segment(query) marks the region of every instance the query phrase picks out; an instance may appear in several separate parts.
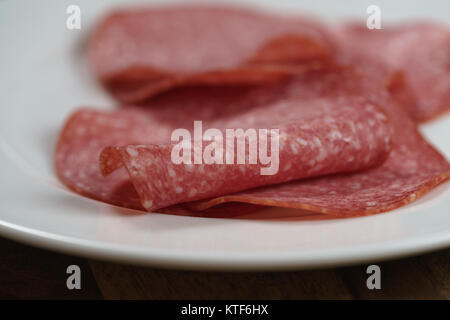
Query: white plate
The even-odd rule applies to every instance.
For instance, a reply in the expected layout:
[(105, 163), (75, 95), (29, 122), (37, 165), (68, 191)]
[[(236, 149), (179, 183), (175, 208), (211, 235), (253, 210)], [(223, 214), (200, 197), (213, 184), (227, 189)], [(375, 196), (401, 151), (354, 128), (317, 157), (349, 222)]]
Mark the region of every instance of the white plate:
[[(111, 1), (75, 1), (82, 9), (82, 30), (68, 31), (65, 26), (66, 8), (72, 1), (28, 1), (13, 0), (0, 2), (0, 175), (0, 234), (27, 243), (59, 251), (101, 259), (108, 259), (131, 263), (186, 268), (245, 269), (272, 269), (318, 267), (370, 261), (412, 254), (450, 246), (450, 183), (442, 185), (413, 204), (391, 212), (369, 217), (339, 220), (305, 221), (270, 221), (209, 219), (153, 214), (131, 215), (132, 210), (121, 209), (81, 197), (66, 190), (55, 177), (52, 162), (55, 140), (65, 117), (79, 105), (112, 106), (112, 102), (91, 77), (83, 57), (83, 41), (93, 22)], [(404, 1), (404, 7), (390, 1), (379, 1), (384, 17), (399, 18), (421, 13), (449, 22), (449, 2)], [(308, 6), (329, 19), (345, 16), (364, 17), (368, 1), (345, 1), (334, 7), (330, 1), (304, 1), (301, 5), (294, 1), (276, 1), (281, 8)], [(422, 128), (429, 139), (450, 158), (450, 115)]]

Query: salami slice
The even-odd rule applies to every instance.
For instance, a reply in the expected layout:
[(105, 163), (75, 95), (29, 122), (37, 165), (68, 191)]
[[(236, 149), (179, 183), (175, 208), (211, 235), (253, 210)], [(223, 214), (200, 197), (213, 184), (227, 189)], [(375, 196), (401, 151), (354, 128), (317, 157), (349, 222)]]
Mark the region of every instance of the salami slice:
[[(239, 144), (236, 131), (229, 139), (229, 129), (217, 132), (213, 141), (189, 140), (189, 145), (179, 150), (188, 155), (187, 163), (174, 162), (174, 144), (135, 145), (105, 148), (101, 155), (101, 167), (103, 174), (107, 175), (119, 168), (125, 166), (146, 210), (151, 211), (177, 204), (235, 192), (265, 185), (270, 185), (302, 178), (339, 172), (355, 171), (372, 167), (381, 163), (390, 151), (390, 127), (386, 117), (372, 105), (352, 105), (350, 99), (335, 104), (319, 97), (318, 101), (297, 99), (284, 101), (268, 107), (276, 119), (278, 114), (285, 114), (284, 121), (289, 119), (289, 113), (295, 112), (298, 119), (292, 122), (283, 122), (271, 127), (277, 129), (262, 129), (246, 128), (241, 131), (243, 150), (233, 145)], [(196, 164), (192, 158), (196, 157), (196, 150), (200, 150), (201, 164)], [(260, 122), (261, 113), (257, 110), (253, 116), (255, 123)], [(267, 162), (261, 160), (261, 155), (268, 156), (267, 152), (271, 153)], [(248, 113), (240, 117), (249, 117)], [(239, 161), (239, 152), (243, 155)]]
[(101, 22), (91, 38), (89, 49), (89, 56), (94, 72), (115, 97), (123, 102), (139, 102), (173, 87), (185, 85), (253, 84), (275, 80), (293, 71), (288, 66), (299, 63), (324, 61), (328, 59), (330, 54), (326, 33), (318, 23), (309, 20), (272, 16), (240, 8), (180, 6), (180, 7), (131, 10), (113, 12)]
[[(140, 200), (125, 170), (118, 170), (106, 178), (102, 176), (98, 163), (101, 150), (106, 146), (113, 145), (165, 143), (169, 141), (171, 132), (178, 127), (191, 125), (197, 116), (201, 119), (214, 119), (222, 115), (233, 113), (232, 107), (227, 107), (230, 101), (248, 93), (248, 88), (219, 87), (208, 90), (200, 88), (179, 89), (172, 91), (170, 95), (162, 95), (146, 108), (126, 107), (116, 111), (106, 111), (84, 108), (73, 113), (66, 122), (60, 134), (55, 153), (55, 164), (57, 173), (61, 181), (68, 187), (76, 192), (88, 197), (116, 205), (130, 208), (143, 210)], [(170, 213), (186, 211), (179, 208)]]
[[(148, 172), (142, 180), (139, 176), (143, 171), (131, 176), (134, 184), (142, 199), (156, 203), (154, 196), (140, 186), (145, 184), (146, 189), (149, 184), (167, 183), (166, 190), (158, 193), (170, 196), (159, 207), (206, 197), (215, 194), (225, 194), (235, 191), (235, 187), (247, 188), (333, 172), (350, 171), (362, 169), (378, 164), (385, 158), (389, 148), (390, 135), (388, 123), (385, 116), (343, 82), (339, 86), (333, 80), (332, 74), (325, 75), (320, 71), (312, 71), (307, 74), (273, 85), (247, 93), (235, 93), (236, 101), (216, 110), (222, 114), (206, 118), (205, 127), (223, 128), (267, 128), (274, 125), (287, 129), (286, 133), (281, 132), (280, 147), (280, 175), (266, 177), (259, 175), (258, 166), (222, 165), (195, 165), (189, 169), (178, 166), (172, 166), (168, 155), (162, 157), (161, 174), (166, 181), (159, 179), (157, 165), (140, 168)], [(168, 128), (176, 128), (180, 123), (177, 119), (175, 126), (162, 122), (160, 116), (165, 108), (155, 107), (143, 109), (125, 108), (117, 113), (107, 113), (113, 118), (109, 121), (94, 119), (88, 122), (91, 127), (111, 123), (129, 113), (131, 117), (140, 118), (135, 123), (129, 122), (130, 128), (123, 127), (123, 131), (113, 128), (101, 127), (95, 130), (92, 136), (79, 136), (72, 133), (79, 131), (76, 126), (87, 126), (76, 113), (68, 122), (79, 122), (75, 125), (66, 125), (61, 138), (57, 154), (62, 154), (71, 159), (78, 155), (86, 141), (93, 140), (101, 141), (96, 149), (89, 150), (91, 155), (88, 160), (82, 159), (86, 164), (64, 162), (58, 167), (94, 168), (101, 146), (150, 143), (159, 144), (151, 147), (139, 147), (138, 153), (156, 149), (160, 151), (167, 146), (162, 145), (158, 137), (169, 137)], [(153, 155), (151, 151), (137, 160), (128, 158), (128, 147), (107, 149), (102, 158), (104, 173), (114, 172), (104, 179), (113, 183), (118, 180), (122, 186), (126, 180), (126, 170), (113, 171), (119, 167), (116, 162), (126, 163), (128, 172), (133, 173), (132, 165), (140, 161), (145, 165)], [(118, 192), (113, 193), (107, 189), (121, 189), (101, 183), (99, 172), (92, 171), (77, 179), (90, 186), (97, 185), (103, 193), (97, 191), (89, 196), (124, 205), (124, 199), (111, 200), (110, 193), (116, 196)], [(167, 96), (167, 100), (160, 99), (160, 104), (171, 101), (179, 103), (185, 100), (174, 100), (172, 94)], [(198, 182), (204, 188), (196, 194), (192, 194), (193, 186)], [(202, 117), (206, 107), (198, 107), (197, 114)], [(63, 177), (63, 181), (72, 186), (77, 184)], [(170, 184), (171, 178), (178, 177), (175, 182), (182, 185)], [(165, 124), (156, 131), (158, 121)], [(178, 188), (190, 191), (187, 195)], [(86, 190), (79, 189), (76, 191), (86, 194)], [(100, 112), (97, 117), (102, 118), (104, 112)], [(228, 178), (235, 175), (236, 182)], [(209, 100), (197, 98), (197, 102)], [(134, 134), (127, 134), (127, 130), (131, 130)], [(116, 130), (114, 136), (108, 133)], [(152, 186), (156, 192), (159, 186)], [(115, 177), (119, 172), (121, 179)], [(152, 135), (152, 139), (147, 138), (148, 134)], [(198, 91), (204, 94), (210, 91)], [(134, 148), (130, 154), (136, 154)], [(322, 82), (325, 86), (317, 87)], [(187, 96), (181, 92), (180, 97)], [(222, 172), (221, 167), (229, 173)], [(180, 176), (184, 181), (179, 183)], [(146, 209), (154, 210), (153, 206)], [(122, 142), (128, 139), (130, 143)], [(190, 109), (180, 108), (185, 111)]]
[[(103, 179), (98, 166), (98, 158), (101, 150), (106, 146), (138, 144), (168, 144), (171, 131), (182, 125), (190, 129), (194, 120), (205, 119), (205, 127), (222, 128), (265, 128), (272, 124), (287, 127), (292, 127), (302, 134), (292, 135), (285, 144), (282, 138), (283, 159), (287, 159), (280, 165), (282, 175), (273, 181), (258, 181), (259, 185), (332, 172), (357, 170), (371, 166), (382, 161), (388, 151), (389, 141), (389, 126), (384, 116), (373, 106), (365, 104), (365, 99), (351, 93), (351, 87), (339, 86), (328, 86), (325, 91), (315, 92), (311, 89), (317, 85), (317, 81), (326, 81), (319, 71), (312, 71), (302, 76), (263, 89), (265, 90), (234, 88), (216, 88), (212, 91), (198, 89), (181, 89), (161, 97), (146, 108), (124, 108), (116, 112), (81, 110), (70, 117), (61, 134), (56, 153), (56, 165), (59, 176), (66, 185), (78, 192), (93, 198), (123, 206), (140, 209), (141, 205), (125, 170), (118, 170)], [(181, 114), (173, 113), (170, 118), (166, 112), (177, 109)], [(373, 128), (374, 132), (367, 132), (366, 128)], [(222, 192), (233, 192), (224, 187)], [(234, 165), (233, 170), (243, 170)], [(326, 90), (328, 97), (321, 97)], [(293, 94), (297, 95), (295, 99), (289, 99)], [(245, 182), (249, 176), (242, 175)], [(218, 101), (225, 103), (222, 107)], [(172, 195), (177, 194), (174, 188)]]
[[(194, 107), (185, 116), (188, 121), (184, 125), (192, 124), (192, 119), (196, 119), (195, 113), (205, 116), (207, 126), (219, 128), (242, 126), (266, 126), (270, 124), (297, 121), (303, 113), (293, 111), (283, 100), (300, 99), (306, 105), (312, 102), (339, 106), (348, 105), (359, 106), (354, 113), (364, 111), (363, 107), (369, 104), (380, 106), (392, 121), (394, 132), (393, 149), (385, 162), (377, 168), (350, 174), (329, 175), (324, 177), (306, 179), (254, 189), (209, 199), (179, 204), (182, 214), (191, 214), (188, 210), (212, 210), (211, 215), (228, 216), (220, 213), (220, 206), (237, 202), (261, 205), (299, 208), (339, 216), (348, 216), (370, 214), (386, 211), (408, 203), (447, 179), (450, 174), (449, 164), (438, 152), (425, 141), (417, 131), (414, 123), (409, 119), (404, 111), (392, 102), (389, 95), (367, 78), (349, 71), (336, 71), (314, 71), (291, 80), (245, 92), (235, 92), (234, 102), (229, 98), (232, 92), (227, 92), (228, 99), (226, 106), (219, 106), (216, 100), (209, 98), (206, 90), (199, 90), (190, 99), (197, 99), (200, 108), (196, 111)], [(108, 145), (161, 144), (168, 143), (169, 131), (182, 125), (182, 116), (172, 116), (175, 126), (159, 106), (143, 109), (125, 108), (118, 112), (80, 111), (72, 116), (62, 131), (56, 153), (56, 165), (61, 181), (79, 193), (110, 203), (143, 209), (138, 196), (125, 169), (120, 168), (104, 178), (100, 174), (98, 159), (101, 150)], [(178, 106), (188, 100), (176, 100), (171, 93), (166, 99), (160, 98), (158, 104), (168, 107), (173, 103)], [(117, 128), (114, 120), (122, 120), (129, 117), (130, 121), (123, 128), (122, 134), (110, 135)], [(90, 131), (87, 137), (77, 133), (92, 126), (100, 129)], [(150, 137), (141, 133), (150, 128), (159, 132)], [(215, 111), (204, 112), (212, 99), (215, 103)], [(175, 206), (175, 211), (171, 212), (171, 206), (157, 211), (181, 214)], [(188, 97), (190, 89), (179, 90), (181, 97)], [(129, 132), (135, 130), (137, 140), (131, 141)], [(96, 141), (97, 148), (88, 147), (90, 141)], [(198, 215), (208, 216), (209, 211), (199, 211)], [(86, 112), (95, 115), (91, 118), (82, 115)], [(214, 94), (220, 101), (219, 89)], [(111, 136), (121, 137), (120, 141), (112, 139)], [(367, 121), (377, 119), (370, 116)], [(106, 113), (111, 119), (104, 119)], [(153, 140), (153, 136), (163, 138)], [(348, 161), (353, 156), (348, 154)], [(140, 122), (144, 125), (139, 129)]]
[(389, 27), (378, 30), (370, 30), (363, 26), (353, 24), (344, 26), (335, 33), (338, 44), (338, 58), (341, 62), (358, 66), (369, 75), (388, 85), (394, 95), (408, 110), (411, 116), (418, 122), (426, 121), (450, 109), (450, 30), (445, 26), (425, 22), (413, 24)]
[(387, 160), (379, 167), (357, 173), (345, 174), (296, 181), (275, 186), (271, 186), (219, 197), (205, 201), (191, 203), (189, 207), (201, 210), (219, 204), (232, 201), (252, 203), (262, 205), (277, 206), (304, 209), (341, 217), (374, 214), (394, 209), (413, 201), (450, 177), (450, 166), (446, 159), (428, 143), (417, 130), (416, 125), (408, 116), (406, 110), (393, 102), (390, 95), (377, 87), (372, 79), (365, 78), (361, 79), (344, 76), (339, 81), (347, 81), (349, 86), (366, 97), (370, 97), (379, 103), (387, 113), (393, 124), (394, 129), (392, 150)]

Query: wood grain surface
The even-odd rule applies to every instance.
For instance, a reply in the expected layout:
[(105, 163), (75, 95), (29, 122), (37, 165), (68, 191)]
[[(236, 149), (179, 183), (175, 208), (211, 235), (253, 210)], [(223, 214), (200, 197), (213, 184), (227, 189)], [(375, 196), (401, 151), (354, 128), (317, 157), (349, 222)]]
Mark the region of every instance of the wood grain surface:
[[(277, 272), (207, 272), (166, 270), (102, 262), (64, 255), (30, 247), (0, 238), (0, 298), (7, 299), (446, 299), (450, 299), (450, 249), (405, 259), (377, 263), (381, 269), (381, 290), (369, 290), (366, 286), (366, 265), (320, 270)], [(82, 290), (68, 290), (66, 286), (66, 267), (75, 264), (81, 268), (82, 278)]]

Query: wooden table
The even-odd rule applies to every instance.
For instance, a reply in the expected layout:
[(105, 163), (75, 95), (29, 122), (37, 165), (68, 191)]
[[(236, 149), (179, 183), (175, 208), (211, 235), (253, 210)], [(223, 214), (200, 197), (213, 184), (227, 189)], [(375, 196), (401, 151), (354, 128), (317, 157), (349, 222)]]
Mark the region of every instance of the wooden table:
[[(0, 238), (0, 298), (19, 299), (179, 299), (450, 299), (450, 249), (415, 257), (393, 261), (377, 263), (381, 269), (381, 290), (368, 290), (366, 286), (366, 265), (320, 270), (279, 272), (240, 272), (236, 273), (180, 271), (147, 268), (96, 261), (54, 253), (49, 251), (34, 248)], [(67, 290), (66, 285), (66, 267), (75, 264), (81, 268), (82, 290)]]

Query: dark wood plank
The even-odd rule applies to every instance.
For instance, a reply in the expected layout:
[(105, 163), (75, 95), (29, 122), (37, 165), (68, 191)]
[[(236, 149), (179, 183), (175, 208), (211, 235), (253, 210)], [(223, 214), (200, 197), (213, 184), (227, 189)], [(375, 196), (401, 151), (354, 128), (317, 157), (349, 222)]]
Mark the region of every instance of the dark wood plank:
[(366, 281), (368, 277), (366, 273), (366, 266), (349, 267), (340, 269), (340, 273), (354, 296), (360, 299), (448, 299), (449, 287), (450, 282), (449, 278), (450, 274), (449, 263), (449, 250), (434, 253), (421, 256), (386, 262), (376, 263), (381, 269), (381, 290), (369, 290), (366, 285)]
[(176, 271), (113, 264), (95, 261), (90, 261), (91, 267), (103, 294), (106, 299), (351, 299), (352, 297), (339, 275), (333, 270), (325, 270), (290, 272), (240, 272), (236, 273), (216, 272)]
[[(48, 251), (35, 248), (0, 238), (0, 299), (101, 299), (103, 298), (90, 269), (87, 260), (55, 253)], [(68, 265), (78, 265), (81, 270), (81, 290), (68, 290), (66, 284), (67, 277), (66, 270)]]
[[(366, 286), (366, 265), (326, 270), (279, 272), (241, 272), (235, 273), (182, 271), (166, 270), (122, 265), (104, 262), (91, 261), (38, 249), (16, 243), (8, 240), (0, 239), (0, 299), (98, 299), (104, 297), (108, 299), (353, 299), (450, 299), (450, 249), (421, 256), (393, 261), (379, 263), (382, 274), (382, 290), (369, 290)], [(66, 267), (72, 264), (80, 266), (82, 273), (82, 290), (67, 290), (66, 285)]]
[(433, 285), (439, 292), (441, 296), (450, 301), (450, 249), (441, 251), (422, 256), (420, 258), (421, 263), (428, 269), (431, 274), (430, 280)]

